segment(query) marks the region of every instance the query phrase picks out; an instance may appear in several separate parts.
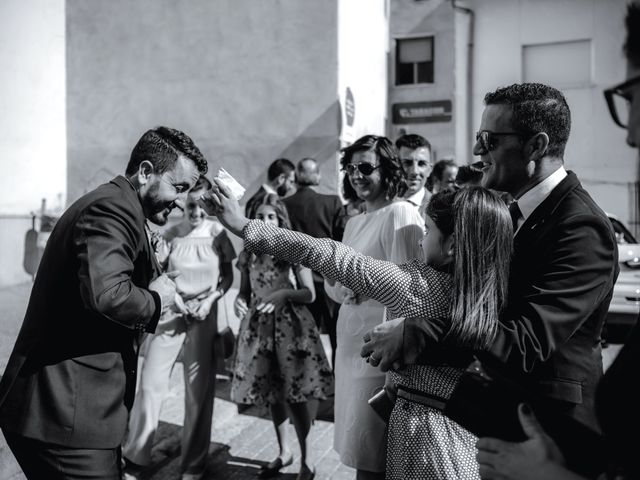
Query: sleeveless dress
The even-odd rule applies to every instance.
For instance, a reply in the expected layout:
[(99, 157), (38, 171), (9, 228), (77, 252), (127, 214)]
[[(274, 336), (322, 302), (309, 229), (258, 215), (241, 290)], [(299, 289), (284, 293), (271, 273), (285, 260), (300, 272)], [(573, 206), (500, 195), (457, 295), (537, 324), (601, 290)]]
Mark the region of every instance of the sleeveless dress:
[[(385, 307), (377, 301), (366, 297), (354, 297), (351, 291), (337, 282), (334, 286), (325, 285), (328, 295), (336, 301), (341, 303), (336, 328), (337, 347), (335, 364), (336, 396), (334, 404), (334, 449), (339, 453), (341, 462), (354, 468), (374, 472), (385, 471), (386, 443), (386, 425), (366, 402), (385, 384), (385, 374), (378, 369), (371, 366), (360, 356), (363, 335), (385, 320)], [(398, 201), (377, 210), (352, 217), (346, 224), (343, 243), (366, 255), (395, 263), (402, 263), (419, 257), (421, 253), (418, 244), (423, 235), (424, 221), (417, 210), (406, 201)]]
[(271, 313), (257, 313), (256, 308), (269, 293), (284, 288), (293, 288), (291, 264), (277, 261), (269, 255), (253, 256), (242, 253), (237, 265), (249, 275), (252, 293), (248, 312), (241, 321), (237, 341), (230, 398), (236, 403), (243, 404), (266, 405), (277, 402), (302, 403), (312, 398), (322, 400), (333, 394), (333, 374), (326, 357), (314, 319), (306, 306), (288, 301)]

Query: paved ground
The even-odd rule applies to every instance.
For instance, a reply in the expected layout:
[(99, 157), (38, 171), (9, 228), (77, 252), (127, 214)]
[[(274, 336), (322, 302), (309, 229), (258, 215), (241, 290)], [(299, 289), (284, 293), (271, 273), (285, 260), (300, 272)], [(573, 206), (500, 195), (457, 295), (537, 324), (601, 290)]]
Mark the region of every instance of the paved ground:
[[(259, 466), (277, 457), (277, 443), (272, 425), (265, 413), (253, 408), (238, 414), (237, 406), (228, 400), (229, 382), (222, 376), (218, 376), (213, 425), (206, 479), (226, 479), (231, 480), (254, 479)], [(181, 365), (177, 365), (172, 372), (170, 393), (163, 406), (153, 457), (153, 464), (145, 474), (144, 479), (164, 480), (179, 479), (180, 438), (184, 411), (184, 403)], [(32, 284), (24, 284), (0, 290), (0, 372), (4, 372), (9, 355), (21, 324)], [(333, 436), (333, 422), (326, 420), (316, 420), (310, 434), (310, 461), (316, 465), (316, 478), (343, 480), (355, 478), (355, 471), (340, 464), (337, 454), (332, 450)], [(24, 476), (7, 447), (4, 439), (0, 434), (0, 480), (24, 480)], [(288, 424), (291, 449), (295, 456), (293, 464), (283, 469), (281, 479), (295, 479), (299, 466), (299, 452), (293, 427)], [(230, 292), (229, 298), (234, 298), (234, 293)]]
[[(271, 423), (262, 412), (252, 409), (239, 413), (236, 405), (228, 400), (228, 381), (219, 375), (206, 479), (226, 479), (231, 480), (254, 479), (259, 466), (273, 459), (277, 454), (277, 444)], [(179, 365), (174, 369), (171, 379), (171, 392), (164, 404), (154, 450), (153, 464), (145, 474), (143, 478), (162, 480), (179, 479), (180, 438), (183, 413), (182, 369)], [(0, 290), (0, 372), (4, 371), (8, 357), (21, 324), (32, 284), (24, 284)], [(317, 420), (310, 434), (310, 461), (316, 465), (317, 479), (328, 479), (345, 480), (355, 478), (355, 471), (341, 464), (332, 448), (333, 422), (325, 420)], [(21, 480), (25, 478), (7, 447), (4, 439), (0, 434), (0, 480)], [(291, 441), (291, 448), (296, 456), (294, 464), (282, 470), (281, 479), (294, 479), (299, 468), (298, 449), (292, 425), (288, 425)], [(619, 345), (610, 345), (603, 353), (606, 367), (619, 351)], [(233, 291), (229, 297), (233, 298)]]

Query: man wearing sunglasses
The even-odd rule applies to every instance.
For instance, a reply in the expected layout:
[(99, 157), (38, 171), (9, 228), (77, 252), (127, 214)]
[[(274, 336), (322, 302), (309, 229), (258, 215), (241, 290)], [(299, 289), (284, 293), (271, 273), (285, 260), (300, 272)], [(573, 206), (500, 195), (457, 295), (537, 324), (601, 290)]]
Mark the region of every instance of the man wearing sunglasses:
[[(594, 407), (595, 386), (602, 373), (600, 335), (618, 273), (617, 247), (613, 229), (607, 217), (582, 187), (575, 173), (565, 171), (562, 158), (570, 130), (570, 110), (562, 93), (547, 85), (527, 83), (501, 88), (487, 95), (474, 153), (483, 161), (483, 186), (508, 193), (518, 202), (510, 207), (515, 227), (514, 245), (508, 307), (504, 313), (492, 352), (514, 371), (527, 373), (539, 395), (553, 401), (564, 413), (597, 429)], [(446, 330), (431, 319), (406, 319), (404, 326), (403, 345), (404, 362), (413, 360)], [(362, 350), (367, 354), (373, 349), (376, 358), (383, 358), (385, 367), (392, 365), (394, 355), (389, 343), (376, 345), (379, 338), (375, 331), (370, 335), (375, 344)], [(390, 323), (377, 329), (393, 331), (394, 323)]]
[[(637, 397), (629, 394), (637, 375), (637, 367), (640, 360), (640, 327), (636, 327), (623, 348), (600, 382), (596, 398), (598, 416), (607, 444), (606, 450), (600, 453), (607, 458), (611, 475), (605, 478), (640, 478), (640, 468), (637, 458), (639, 447), (637, 434), (640, 429), (640, 415), (637, 405)], [(554, 478), (560, 480), (575, 480), (582, 478), (567, 470), (558, 447), (542, 429), (535, 418), (523, 411), (521, 415), (521, 421), (528, 438), (524, 443), (511, 443), (493, 439), (482, 439), (478, 441), (480, 471), (483, 479), (524, 480), (542, 478)], [(622, 83), (605, 91), (605, 96), (613, 121), (627, 130), (627, 143), (634, 148), (640, 147), (640, 3), (634, 2), (629, 5), (626, 21), (627, 35), (624, 49), (627, 59), (627, 79)]]
[(408, 188), (404, 196), (407, 201), (415, 206), (424, 218), (426, 205), (431, 195), (425, 186), (433, 165), (431, 161), (431, 146), (427, 139), (417, 134), (405, 134), (398, 138), (395, 143), (399, 154), (401, 165), (405, 175)]

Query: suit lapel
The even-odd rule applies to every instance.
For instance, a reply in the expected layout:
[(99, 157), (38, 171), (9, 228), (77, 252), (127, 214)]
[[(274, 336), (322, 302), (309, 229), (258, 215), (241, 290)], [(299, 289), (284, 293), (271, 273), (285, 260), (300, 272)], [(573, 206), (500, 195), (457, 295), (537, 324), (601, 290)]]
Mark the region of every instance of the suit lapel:
[(548, 196), (532, 213), (521, 226), (514, 237), (514, 241), (518, 243), (525, 241), (531, 235), (535, 234), (535, 231), (544, 224), (549, 217), (551, 217), (564, 197), (576, 188), (580, 186), (580, 182), (572, 171), (568, 171), (566, 176), (551, 192)]

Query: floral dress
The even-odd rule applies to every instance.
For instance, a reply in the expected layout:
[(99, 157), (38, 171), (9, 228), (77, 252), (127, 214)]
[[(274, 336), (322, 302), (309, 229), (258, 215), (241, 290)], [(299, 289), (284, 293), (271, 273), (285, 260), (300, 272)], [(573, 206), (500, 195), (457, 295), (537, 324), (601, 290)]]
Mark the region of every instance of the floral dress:
[[(466, 359), (444, 349), (433, 355), (433, 363), (429, 365), (410, 365), (397, 372), (391, 373), (393, 383), (398, 386), (398, 397), (389, 420), (386, 462), (386, 479), (446, 479), (475, 480), (480, 478), (476, 459), (475, 436), (443, 414), (442, 406), (450, 396), (463, 370)], [(437, 319), (450, 318), (452, 279), (449, 273), (437, 270), (418, 260), (399, 265), (360, 254), (347, 246), (329, 239), (317, 239), (300, 233), (278, 228), (258, 221), (250, 221), (243, 231), (246, 251), (269, 253), (284, 260), (304, 265), (330, 278), (338, 281), (354, 292), (379, 301), (388, 308), (390, 317), (417, 317)]]
[(241, 321), (237, 341), (231, 389), (231, 400), (240, 404), (268, 405), (277, 402), (297, 403), (304, 402), (312, 398), (322, 400), (333, 394), (333, 374), (326, 357), (314, 319), (306, 306), (288, 301), (271, 313), (258, 313), (256, 308), (268, 294), (284, 288), (293, 288), (291, 281), (292, 267), (289, 263), (278, 261), (269, 255), (250, 255), (242, 253), (237, 266), (249, 275), (252, 293), (248, 312)]

